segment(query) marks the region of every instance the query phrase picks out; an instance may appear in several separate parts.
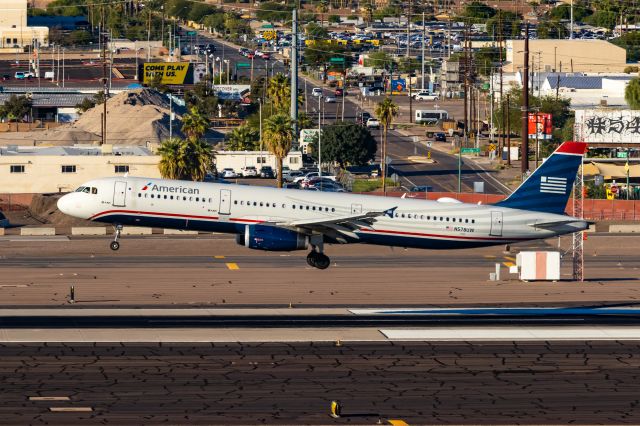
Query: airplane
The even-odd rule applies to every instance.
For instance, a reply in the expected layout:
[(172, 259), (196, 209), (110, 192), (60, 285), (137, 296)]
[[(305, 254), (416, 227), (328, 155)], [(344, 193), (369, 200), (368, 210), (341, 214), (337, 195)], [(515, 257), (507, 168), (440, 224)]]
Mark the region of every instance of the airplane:
[(306, 261), (312, 268), (325, 269), (330, 266), (330, 259), (324, 252), (324, 244), (343, 244), (360, 243), (423, 249), (455, 249), (502, 245), (574, 233), (588, 228), (588, 223), (582, 219), (565, 215), (565, 209), (587, 144), (582, 142), (564, 142), (507, 198), (494, 204), (485, 205), (464, 203), (449, 198), (438, 201), (356, 194), (315, 192), (302, 190), (136, 177), (111, 177), (92, 180), (60, 198), (57, 204), (59, 210), (70, 216), (115, 225), (115, 237), (110, 246), (112, 250), (118, 250), (121, 231), (127, 225), (236, 234), (237, 243), (251, 249), (274, 251), (310, 250)]

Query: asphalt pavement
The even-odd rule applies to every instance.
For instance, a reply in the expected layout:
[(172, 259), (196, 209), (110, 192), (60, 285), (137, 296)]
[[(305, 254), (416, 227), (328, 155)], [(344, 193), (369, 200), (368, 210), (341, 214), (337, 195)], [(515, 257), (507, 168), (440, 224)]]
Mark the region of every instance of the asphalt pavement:
[[(272, 343), (250, 344), (227, 343), (205, 344), (13, 344), (0, 346), (0, 363), (2, 371), (0, 416), (3, 424), (235, 424), (387, 424), (390, 419), (412, 424), (640, 424), (639, 394), (640, 348), (637, 342), (510, 342), (473, 344), (460, 342), (442, 343), (382, 343)], [(331, 400), (340, 400), (342, 417), (336, 420), (328, 416)]]

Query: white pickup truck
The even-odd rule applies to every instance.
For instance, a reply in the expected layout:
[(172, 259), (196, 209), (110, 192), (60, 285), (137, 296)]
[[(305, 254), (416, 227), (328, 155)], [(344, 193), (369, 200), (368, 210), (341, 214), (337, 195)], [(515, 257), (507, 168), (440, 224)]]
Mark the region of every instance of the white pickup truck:
[(439, 100), (439, 96), (437, 95), (431, 94), (427, 91), (422, 91), (413, 95), (413, 99), (420, 101), (435, 101)]

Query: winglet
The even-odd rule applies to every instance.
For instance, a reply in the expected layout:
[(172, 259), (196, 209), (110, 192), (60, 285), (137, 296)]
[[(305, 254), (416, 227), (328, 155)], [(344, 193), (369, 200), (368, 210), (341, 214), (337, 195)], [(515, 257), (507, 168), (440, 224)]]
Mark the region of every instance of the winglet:
[(397, 206), (392, 208), (391, 208), (385, 211), (384, 210), (384, 215), (389, 217), (392, 218), (393, 218), (395, 210), (399, 207)]

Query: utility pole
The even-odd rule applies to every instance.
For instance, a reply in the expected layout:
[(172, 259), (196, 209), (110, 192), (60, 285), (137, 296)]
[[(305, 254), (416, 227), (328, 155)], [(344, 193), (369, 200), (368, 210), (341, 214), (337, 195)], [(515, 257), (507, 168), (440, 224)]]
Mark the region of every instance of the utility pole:
[(573, 0), (571, 0), (570, 5), (570, 39), (573, 39), (574, 24), (573, 5)]
[[(498, 42), (499, 54), (499, 59), (500, 65), (499, 74), (500, 82), (499, 86), (500, 96), (500, 102), (503, 103), (503, 57), (502, 46), (503, 42), (502, 31), (502, 15), (499, 11), (499, 21), (498, 36), (499, 44)], [(503, 150), (505, 145), (505, 137), (504, 133), (505, 129), (505, 122), (503, 118), (501, 127), (501, 143), (499, 144), (500, 148), (500, 154)], [(504, 118), (504, 109), (503, 111), (503, 116)]]
[(528, 162), (529, 158), (528, 153), (528, 123), (529, 101), (529, 26), (526, 22), (525, 27), (524, 54), (523, 80), (522, 105), (522, 126), (521, 133), (522, 137), (521, 152), (522, 162), (521, 167), (521, 171), (523, 178), (523, 180), (528, 170)]
[(422, 37), (421, 68), (422, 78), (421, 91), (425, 91), (425, 42), (426, 34), (425, 17), (425, 13), (423, 10), (422, 17)]
[(406, 57), (409, 58), (410, 56), (410, 34), (411, 16), (411, 12), (412, 2), (413, 1), (409, 0), (407, 22), (407, 42)]
[[(468, 73), (469, 69), (469, 63), (468, 40), (468, 26), (465, 26), (464, 37), (464, 63), (463, 61), (464, 69), (464, 132), (465, 136), (468, 135), (469, 128), (468, 111), (469, 77)], [(466, 136), (465, 139), (466, 142)]]
[(291, 55), (290, 61), (291, 63), (291, 85), (290, 89), (291, 101), (290, 109), (291, 119), (293, 123), (293, 134), (294, 138), (293, 142), (293, 146), (298, 146), (298, 131), (299, 131), (297, 122), (298, 110), (298, 54), (297, 56), (298, 43), (297, 10), (294, 8), (292, 12), (292, 32)]
[(104, 8), (102, 11), (103, 22), (102, 26), (103, 30), (100, 36), (102, 39), (102, 68), (103, 96), (104, 100), (103, 104), (102, 123), (102, 132), (101, 145), (106, 144), (107, 140), (106, 136), (107, 128), (107, 102), (109, 91), (107, 72), (107, 34), (104, 30)]
[(510, 95), (511, 94), (507, 93), (506, 98), (506, 117), (507, 139), (507, 162), (508, 166), (511, 166), (511, 138), (510, 133), (511, 135), (510, 114)]

